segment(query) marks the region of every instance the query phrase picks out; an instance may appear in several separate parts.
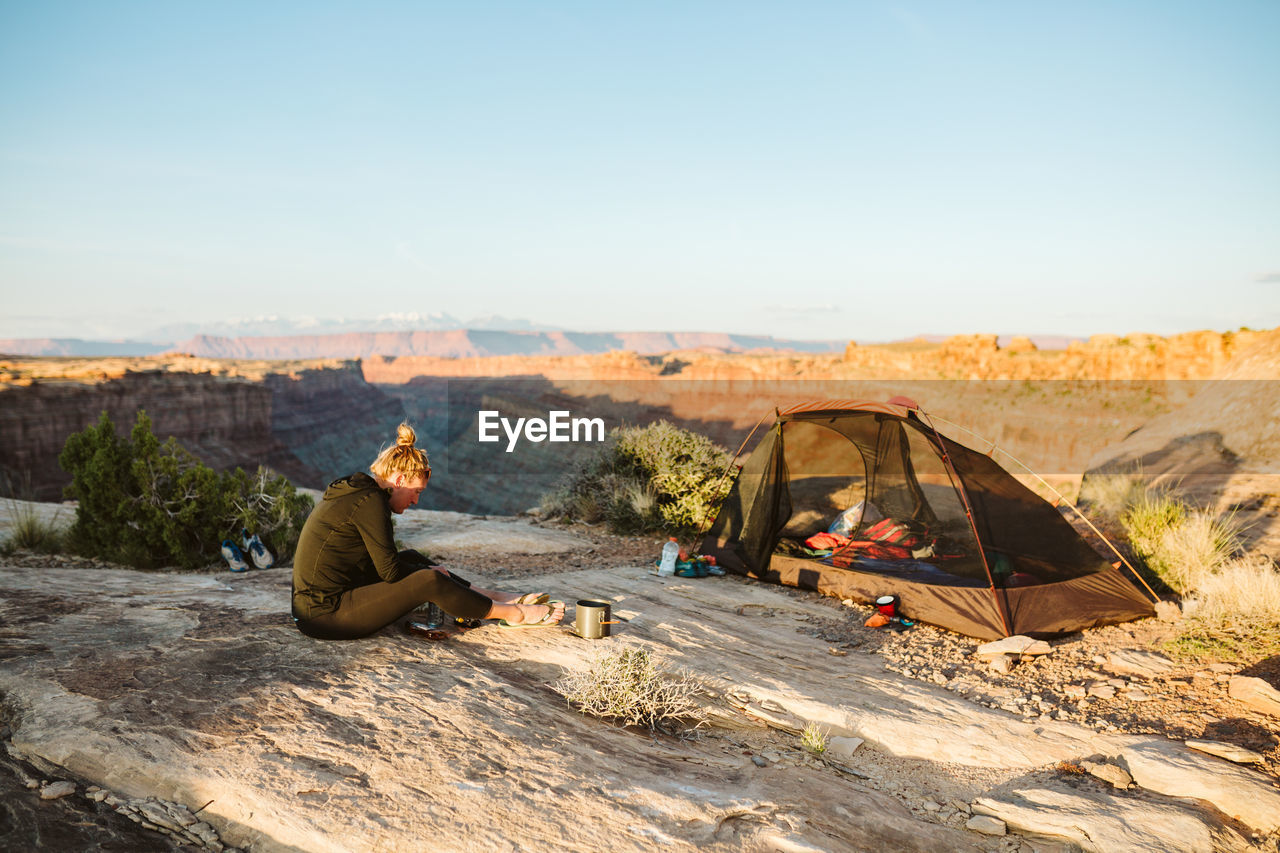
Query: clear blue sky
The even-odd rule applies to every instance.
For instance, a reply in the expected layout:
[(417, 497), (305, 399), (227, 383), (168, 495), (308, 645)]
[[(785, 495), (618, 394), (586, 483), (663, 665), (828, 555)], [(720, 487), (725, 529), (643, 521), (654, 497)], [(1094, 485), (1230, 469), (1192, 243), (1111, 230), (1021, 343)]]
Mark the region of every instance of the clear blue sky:
[(1104, 2), (405, 2), (0, 2), (0, 337), (133, 335), (166, 323), (272, 315), (338, 318), (440, 310), (461, 318), (493, 313), (579, 330), (675, 329), (878, 341), (922, 332), (1156, 333), (1280, 324), (1280, 1), (1108, 0)]

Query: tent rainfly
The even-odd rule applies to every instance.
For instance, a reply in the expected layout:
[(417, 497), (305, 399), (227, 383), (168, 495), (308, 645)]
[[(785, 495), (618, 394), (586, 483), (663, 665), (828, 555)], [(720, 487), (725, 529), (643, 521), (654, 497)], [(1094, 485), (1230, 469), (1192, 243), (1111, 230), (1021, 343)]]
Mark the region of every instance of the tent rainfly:
[(1154, 615), (1153, 596), (1143, 592), (1086, 541), (1056, 509), (987, 456), (942, 435), (915, 403), (899, 396), (888, 403), (842, 400), (803, 403), (778, 412), (776, 422), (748, 457), (703, 542), (702, 553), (715, 556), (720, 565), (739, 574), (865, 602), (896, 594), (899, 611), (905, 616), (985, 640), (1018, 634), (1047, 637)]

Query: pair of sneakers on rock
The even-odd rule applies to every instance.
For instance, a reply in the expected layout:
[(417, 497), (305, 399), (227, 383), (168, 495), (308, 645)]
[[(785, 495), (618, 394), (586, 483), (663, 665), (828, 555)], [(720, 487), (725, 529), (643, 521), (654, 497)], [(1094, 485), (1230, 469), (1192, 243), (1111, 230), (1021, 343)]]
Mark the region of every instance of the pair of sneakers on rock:
[(243, 550), (235, 543), (230, 540), (224, 540), (221, 546), (221, 554), (232, 572), (246, 572), (251, 567), (244, 557), (247, 553), (254, 566), (260, 569), (266, 569), (273, 565), (274, 559), (257, 534), (252, 534), (246, 529), (242, 529)]

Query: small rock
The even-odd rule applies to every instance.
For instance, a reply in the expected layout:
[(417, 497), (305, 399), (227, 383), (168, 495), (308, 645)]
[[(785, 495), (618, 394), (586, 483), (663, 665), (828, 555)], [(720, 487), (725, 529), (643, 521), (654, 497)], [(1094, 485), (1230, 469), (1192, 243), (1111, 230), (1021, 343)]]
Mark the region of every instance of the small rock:
[(149, 800), (141, 805), (139, 811), (146, 821), (167, 830), (180, 831), (181, 827), (173, 819), (163, 805)]
[(864, 743), (863, 739), (855, 737), (848, 737), (836, 736), (830, 738), (828, 742), (828, 752), (835, 756), (843, 758), (848, 758), (852, 757), (856, 750)]
[(109, 796), (109, 792), (105, 790), (100, 789), (87, 795), (89, 799), (95, 802), (101, 802)]
[(1201, 679), (1205, 679), (1213, 677), (1213, 672), (1206, 670), (1197, 671), (1193, 674), (1193, 678)]
[(1234, 673), (1238, 671), (1238, 668), (1232, 664), (1219, 662), (1221, 663), (1214, 663), (1209, 665), (1209, 670), (1214, 673)]
[(1173, 661), (1163, 654), (1135, 649), (1122, 649), (1108, 654), (1104, 666), (1110, 672), (1121, 675), (1134, 675), (1144, 678), (1153, 678), (1167, 674), (1175, 667)]
[(1114, 698), (1116, 691), (1115, 687), (1105, 683), (1096, 682), (1088, 686), (1087, 691), (1088, 695), (1095, 698), (1108, 699)]
[(1236, 763), (1246, 764), (1253, 763), (1262, 763), (1266, 760), (1262, 754), (1236, 745), (1214, 741), (1189, 739), (1184, 742), (1188, 747), (1220, 757)]
[(1280, 692), (1263, 679), (1254, 677), (1230, 676), (1228, 694), (1231, 698), (1241, 702), (1256, 711), (1273, 716), (1280, 716)]
[(168, 809), (170, 814), (175, 822), (184, 827), (189, 827), (198, 821), (185, 806), (174, 804), (169, 804)]
[(934, 801), (926, 799), (927, 800), (922, 801), (921, 805), (924, 810), (928, 812), (937, 812), (941, 810), (941, 805)]
[(62, 798), (75, 793), (76, 789), (76, 783), (69, 781), (57, 781), (44, 786), (40, 791), (40, 797), (44, 800), (53, 800)]
[(1112, 764), (1089, 761), (1082, 761), (1080, 766), (1093, 776), (1109, 783), (1115, 788), (1124, 789), (1129, 787), (1133, 780), (1129, 773), (1122, 768)]
[(1020, 635), (1016, 635), (999, 640), (980, 645), (973, 654), (980, 658), (991, 657), (1009, 654), (1018, 654), (1031, 656), (1048, 654), (1053, 650), (1047, 642)]
[(1066, 696), (1073, 698), (1084, 698), (1087, 694), (1086, 688), (1082, 685), (1071, 684), (1066, 686), (1063, 691)]
[(1005, 822), (997, 818), (986, 815), (978, 815), (968, 819), (965, 824), (965, 828), (982, 834), (994, 836), (1004, 836), (1008, 830)]
[(1013, 667), (1013, 662), (1010, 656), (1001, 654), (989, 660), (988, 665), (991, 671), (997, 673), (1006, 674), (1012, 671)]
[(751, 761), (758, 767), (767, 767), (769, 763), (766, 759), (759, 755), (751, 755)]
[(1096, 655), (1091, 658), (1092, 663), (1099, 666), (1103, 665), (1107, 662), (1107, 658), (1100, 655)]
[(1120, 695), (1125, 699), (1131, 702), (1142, 702), (1149, 701), (1153, 698), (1140, 688), (1134, 687), (1122, 691)]

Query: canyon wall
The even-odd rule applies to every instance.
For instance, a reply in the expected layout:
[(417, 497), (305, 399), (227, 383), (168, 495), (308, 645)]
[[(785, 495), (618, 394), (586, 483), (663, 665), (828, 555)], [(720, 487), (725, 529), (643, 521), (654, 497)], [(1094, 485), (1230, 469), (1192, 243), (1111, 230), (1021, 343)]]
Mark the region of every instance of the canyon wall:
[(477, 442), (476, 413), (485, 408), (516, 417), (539, 417), (555, 409), (603, 419), (609, 427), (646, 423), (662, 418), (703, 433), (734, 450), (757, 422), (769, 420), (774, 408), (815, 399), (885, 399), (902, 394), (916, 400), (944, 432), (973, 447), (991, 441), (1043, 475), (1077, 480), (1097, 454), (1157, 417), (1178, 409), (1247, 349), (1274, 339), (1274, 333), (1242, 332), (1199, 332), (1165, 338), (1147, 335), (1098, 336), (1057, 351), (1039, 351), (1029, 340), (980, 335), (872, 346), (849, 345), (836, 353), (724, 352), (704, 349), (649, 353), (623, 350), (600, 354), (470, 357), (378, 355), (356, 360), (228, 360), (177, 354), (134, 358), (0, 358), (0, 468), (21, 488), (25, 477), (40, 497), (56, 497), (66, 478), (55, 462), (66, 436), (92, 423), (104, 409), (124, 432), (140, 408), (148, 410), (159, 436), (172, 435), (215, 467), (270, 465), (304, 486), (319, 487), (330, 478), (363, 468), (406, 416), (418, 429), (437, 474), (421, 505), (428, 508), (500, 513), (524, 510), (595, 448), (587, 445), (527, 445), (517, 454)]
[(68, 436), (96, 422), (105, 410), (121, 434), (127, 434), (141, 409), (151, 416), (153, 431), (163, 440), (170, 435), (214, 469), (268, 465), (300, 485), (319, 488), (328, 479), (366, 466), (380, 443), (394, 435), (394, 426), (403, 417), (401, 404), (364, 382), (357, 362), (228, 362), (166, 356), (149, 358), (89, 359), (7, 359), (0, 362), (0, 486), (6, 493), (57, 501), (69, 479), (56, 460)]

